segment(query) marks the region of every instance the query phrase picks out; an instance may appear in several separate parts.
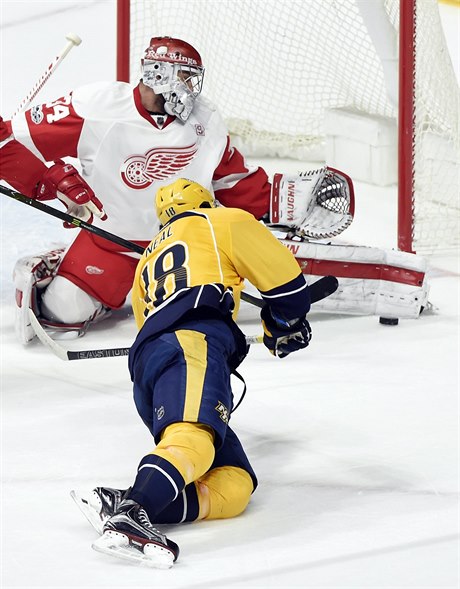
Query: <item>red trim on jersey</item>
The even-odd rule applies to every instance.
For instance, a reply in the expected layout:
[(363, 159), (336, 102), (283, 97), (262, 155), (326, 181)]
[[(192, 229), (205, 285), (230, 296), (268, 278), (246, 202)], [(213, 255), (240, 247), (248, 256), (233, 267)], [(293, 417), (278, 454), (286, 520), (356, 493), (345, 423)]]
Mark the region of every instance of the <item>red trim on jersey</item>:
[(425, 273), (404, 268), (382, 264), (365, 263), (310, 259), (306, 258), (295, 258), (304, 274), (322, 276), (332, 275), (341, 278), (352, 278), (374, 280), (382, 280), (419, 287), (423, 284)]
[(263, 169), (259, 167), (254, 172), (250, 173), (245, 163), (243, 155), (235, 148), (230, 146), (230, 140), (228, 136), (226, 147), (220, 162), (213, 175), (213, 181), (225, 181), (225, 177), (237, 174), (243, 176), (236, 183), (229, 177), (229, 187), (216, 190), (215, 195), (221, 204), (227, 207), (234, 207), (243, 209), (251, 213), (258, 219), (262, 218), (269, 210), (270, 192), (270, 186), (267, 175)]
[(141, 116), (156, 128), (160, 130), (164, 129), (172, 123), (176, 118), (168, 114), (165, 114), (165, 122), (161, 128), (157, 125), (155, 119), (151, 115), (147, 109), (143, 106), (139, 88), (139, 85), (134, 88), (133, 92), (133, 96), (136, 108)]
[(84, 122), (84, 119), (77, 114), (72, 104), (71, 96), (62, 97), (50, 103), (26, 111), (25, 115), (31, 137), (36, 147), (46, 161), (51, 161), (67, 156), (78, 157), (78, 145)]
[(16, 190), (29, 197), (35, 197), (36, 186), (41, 180), (47, 169), (44, 163), (18, 141), (12, 140), (1, 148), (0, 153), (0, 179), (4, 180)]

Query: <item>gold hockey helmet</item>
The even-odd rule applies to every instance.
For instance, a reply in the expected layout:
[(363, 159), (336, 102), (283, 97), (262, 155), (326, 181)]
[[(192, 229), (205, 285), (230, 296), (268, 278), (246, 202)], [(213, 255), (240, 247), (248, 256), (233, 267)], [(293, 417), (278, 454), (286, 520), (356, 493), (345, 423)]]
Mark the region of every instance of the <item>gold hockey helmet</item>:
[(209, 208), (216, 206), (213, 195), (206, 189), (196, 182), (183, 178), (181, 178), (168, 185), (159, 188), (156, 194), (155, 202), (156, 212), (161, 224), (164, 225), (175, 216), (186, 211), (203, 207)]

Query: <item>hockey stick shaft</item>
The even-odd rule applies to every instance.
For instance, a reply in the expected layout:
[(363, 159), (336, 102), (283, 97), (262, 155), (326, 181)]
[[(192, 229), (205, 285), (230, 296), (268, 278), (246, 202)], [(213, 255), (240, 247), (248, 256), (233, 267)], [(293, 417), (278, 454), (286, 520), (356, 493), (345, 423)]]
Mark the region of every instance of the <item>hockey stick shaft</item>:
[(77, 228), (83, 229), (103, 238), (113, 242), (131, 251), (141, 254), (144, 252), (144, 248), (141, 246), (95, 226), (69, 214), (47, 205), (42, 202), (24, 195), (7, 187), (0, 185), (0, 192), (18, 201), (75, 226)]
[[(88, 350), (74, 351), (68, 350), (64, 350), (68, 360), (95, 359), (100, 358), (117, 357), (129, 355), (130, 347), (120, 347), (118, 348), (107, 348)], [(263, 335), (253, 336), (246, 336), (246, 343), (249, 345), (255, 344), (263, 342)]]
[(35, 97), (40, 91), (57, 68), (73, 47), (80, 45), (81, 41), (80, 37), (74, 33), (70, 33), (65, 37), (69, 42), (50, 64), (24, 99), (22, 100), (17, 109), (11, 118), (12, 118), (27, 108)]
[[(92, 233), (97, 236), (108, 240), (129, 250), (142, 255), (144, 251), (143, 247), (135, 243), (95, 226), (64, 212), (47, 205), (40, 201), (33, 199), (0, 184), (0, 192), (7, 196), (59, 219), (73, 225), (77, 228), (83, 229)], [(264, 304), (262, 300), (246, 293), (242, 292), (241, 299), (260, 308)]]
[[(130, 347), (107, 348), (83, 350), (68, 350), (62, 346), (55, 340), (48, 335), (38, 320), (32, 309), (29, 309), (29, 318), (32, 326), (37, 336), (43, 344), (53, 352), (56, 356), (65, 361), (89, 359), (94, 359), (125, 356), (129, 355)], [(250, 345), (263, 342), (263, 335), (258, 336), (246, 336), (246, 343)]]

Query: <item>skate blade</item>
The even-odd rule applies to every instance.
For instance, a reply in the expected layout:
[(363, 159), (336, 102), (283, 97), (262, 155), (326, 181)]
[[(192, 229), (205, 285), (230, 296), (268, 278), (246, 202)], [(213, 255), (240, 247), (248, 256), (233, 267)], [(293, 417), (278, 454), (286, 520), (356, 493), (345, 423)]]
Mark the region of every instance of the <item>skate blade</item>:
[(151, 543), (138, 548), (131, 544), (129, 538), (124, 534), (110, 530), (108, 530), (92, 544), (92, 548), (97, 551), (111, 556), (137, 563), (143, 566), (162, 569), (168, 569), (172, 567), (174, 563), (174, 556), (172, 552), (155, 544)]
[(70, 493), (70, 495), (80, 510), (84, 515), (88, 521), (97, 532), (101, 536), (103, 532), (104, 521), (101, 518), (98, 512), (91, 504), (90, 499), (86, 499), (79, 495), (76, 491), (72, 490)]

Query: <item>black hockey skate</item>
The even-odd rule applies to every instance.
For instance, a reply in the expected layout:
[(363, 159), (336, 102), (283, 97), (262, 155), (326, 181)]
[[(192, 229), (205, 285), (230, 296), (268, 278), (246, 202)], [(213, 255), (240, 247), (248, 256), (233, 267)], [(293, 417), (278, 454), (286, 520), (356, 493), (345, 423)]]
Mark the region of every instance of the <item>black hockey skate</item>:
[(103, 527), (106, 522), (117, 510), (119, 505), (130, 489), (124, 490), (102, 487), (97, 487), (86, 497), (79, 495), (76, 491), (72, 490), (70, 494), (79, 508), (87, 519), (100, 535), (103, 533)]
[(92, 544), (94, 550), (116, 557), (134, 561), (147, 566), (165, 569), (170, 568), (177, 559), (179, 554), (179, 547), (153, 526), (146, 512), (139, 504), (132, 500), (126, 499), (120, 503), (118, 508), (114, 515), (105, 523), (102, 536)]

